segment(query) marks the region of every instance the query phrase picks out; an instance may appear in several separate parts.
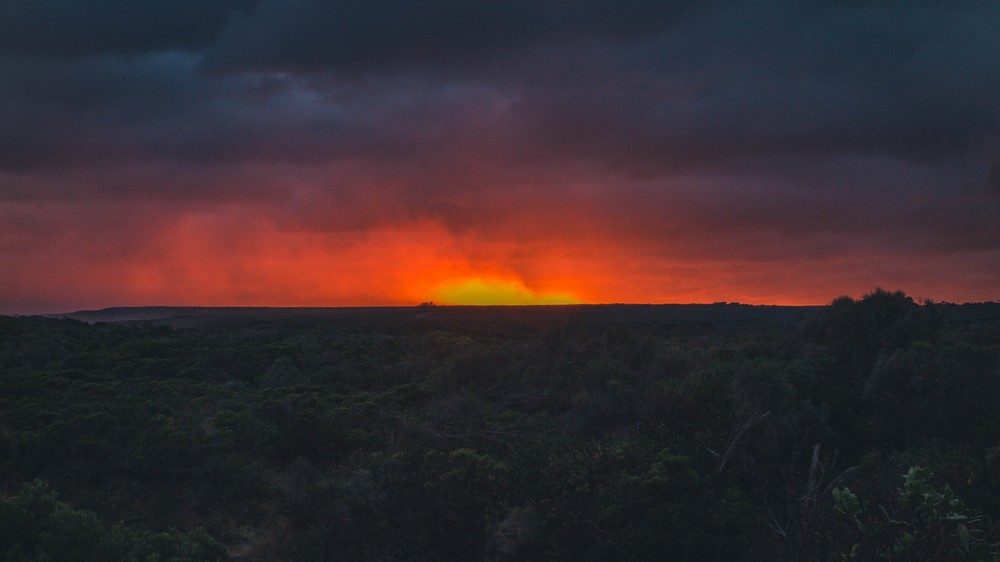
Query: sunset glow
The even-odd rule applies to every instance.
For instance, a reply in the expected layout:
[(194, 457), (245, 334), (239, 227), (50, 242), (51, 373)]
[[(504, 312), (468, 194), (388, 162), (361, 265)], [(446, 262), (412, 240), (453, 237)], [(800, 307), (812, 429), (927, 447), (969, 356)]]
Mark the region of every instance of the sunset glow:
[(435, 291), (437, 301), (446, 304), (471, 305), (532, 305), (555, 304), (571, 304), (580, 303), (578, 299), (567, 293), (553, 292), (536, 292), (531, 290), (518, 280), (508, 280), (472, 278), (459, 281), (446, 283)]
[[(397, 20), (398, 6), (375, 2), (341, 12), (336, 2), (249, 1), (245, 10), (210, 1), (183, 17), (153, 17), (159, 11), (96, 9), (78, 12), (80, 21), (12, 8), (14, 38), (0, 44), (0, 314), (49, 312), (123, 305), (367, 306), (423, 303), (710, 302), (817, 304), (884, 285), (926, 298), (959, 302), (1000, 299), (1000, 108), (993, 93), (1000, 70), (1000, 34), (982, 34), (983, 22), (1000, 22), (998, 5), (974, 2), (889, 15), (864, 3), (785, 11), (770, 3), (737, 3), (725, 10), (687, 10), (669, 3), (621, 2), (555, 9), (545, 3), (445, 3), (448, 9)], [(733, 34), (731, 21), (747, 22), (745, 34)], [(200, 10), (212, 17), (181, 25)]]

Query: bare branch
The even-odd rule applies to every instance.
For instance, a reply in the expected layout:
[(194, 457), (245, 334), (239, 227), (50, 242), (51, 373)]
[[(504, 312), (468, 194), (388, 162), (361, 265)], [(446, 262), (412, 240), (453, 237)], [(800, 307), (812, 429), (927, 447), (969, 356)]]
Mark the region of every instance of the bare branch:
[(824, 497), (830, 493), (834, 487), (844, 480), (848, 476), (860, 468), (857, 464), (847, 468), (831, 480), (828, 485), (824, 488), (820, 496)]
[(804, 496), (800, 500), (805, 501), (814, 498), (818, 482), (822, 480), (823, 474), (825, 468), (819, 460), (820, 445), (818, 442), (814, 447), (810, 467), (809, 474)]
[(722, 457), (716, 471), (717, 474), (721, 473), (727, 463), (735, 452), (738, 442), (749, 429), (770, 415), (770, 411), (768, 411), (753, 417), (741, 426), (734, 436)]

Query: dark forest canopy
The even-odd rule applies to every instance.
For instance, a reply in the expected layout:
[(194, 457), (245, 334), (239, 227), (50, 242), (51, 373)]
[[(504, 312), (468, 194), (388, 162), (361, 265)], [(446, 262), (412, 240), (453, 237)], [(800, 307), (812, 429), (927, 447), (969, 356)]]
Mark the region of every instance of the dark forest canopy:
[(993, 560), (1000, 538), (1000, 304), (918, 304), (903, 293), (877, 290), (860, 298), (839, 297), (826, 307), (694, 306), (427, 307), (360, 309), (123, 309), (78, 318), (0, 317), (0, 560), (77, 560), (84, 550), (90, 560), (299, 560), (766, 560)]

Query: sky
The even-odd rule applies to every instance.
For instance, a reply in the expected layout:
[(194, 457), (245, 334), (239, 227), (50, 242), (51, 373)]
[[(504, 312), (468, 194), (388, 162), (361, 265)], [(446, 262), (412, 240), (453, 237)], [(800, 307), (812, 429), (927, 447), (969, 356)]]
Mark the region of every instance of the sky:
[(1000, 1), (882, 1), (404, 0), (0, 0), (0, 314), (29, 314), (129, 305), (357, 306), (438, 303), (674, 303), (732, 301), (766, 304), (823, 304), (842, 294), (858, 296), (880, 286), (921, 298), (955, 302), (1000, 300)]

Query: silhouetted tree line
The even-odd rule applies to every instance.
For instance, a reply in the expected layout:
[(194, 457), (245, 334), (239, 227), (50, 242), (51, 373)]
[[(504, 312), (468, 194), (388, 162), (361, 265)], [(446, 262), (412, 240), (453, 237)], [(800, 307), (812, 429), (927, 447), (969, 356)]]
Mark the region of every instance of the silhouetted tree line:
[(805, 310), (742, 306), (498, 309), (383, 312), (348, 321), (314, 318), (242, 318), (177, 328), (161, 323), (94, 324), (33, 317), (0, 317), (0, 560), (259, 560), (996, 560), (1000, 550), (1000, 306), (917, 303), (902, 293), (877, 290), (859, 299), (840, 297), (828, 306)]

